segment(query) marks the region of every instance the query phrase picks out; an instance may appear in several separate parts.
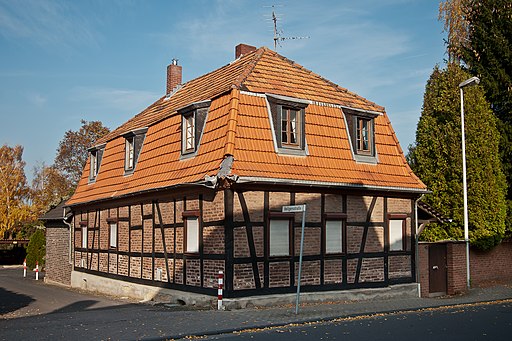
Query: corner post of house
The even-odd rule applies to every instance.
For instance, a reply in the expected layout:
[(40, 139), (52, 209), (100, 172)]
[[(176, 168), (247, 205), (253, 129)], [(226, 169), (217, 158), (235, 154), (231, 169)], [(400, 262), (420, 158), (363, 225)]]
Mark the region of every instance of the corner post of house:
[(225, 240), (225, 261), (224, 284), (224, 297), (229, 297), (233, 290), (234, 259), (234, 217), (233, 213), (234, 203), (234, 192), (232, 188), (224, 188), (224, 204), (225, 224), (224, 228)]

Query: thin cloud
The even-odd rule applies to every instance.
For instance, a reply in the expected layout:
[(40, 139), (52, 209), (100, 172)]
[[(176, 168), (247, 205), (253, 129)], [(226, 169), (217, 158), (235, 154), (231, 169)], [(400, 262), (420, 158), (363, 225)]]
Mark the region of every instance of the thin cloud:
[(32, 103), (36, 106), (40, 108), (44, 106), (47, 102), (47, 98), (40, 94), (34, 93), (36, 94), (29, 94), (27, 97), (28, 101)]
[(83, 16), (73, 2), (28, 0), (18, 1), (0, 0), (0, 34), (9, 39), (25, 39), (30, 41), (35, 44), (45, 47), (49, 47), (62, 46), (66, 47), (79, 46), (97, 46), (98, 42), (99, 34), (92, 28), (93, 24)]

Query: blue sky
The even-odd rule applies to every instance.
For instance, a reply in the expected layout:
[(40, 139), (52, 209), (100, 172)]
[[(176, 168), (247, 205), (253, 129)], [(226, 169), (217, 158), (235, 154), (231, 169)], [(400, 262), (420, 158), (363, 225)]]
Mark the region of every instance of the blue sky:
[(416, 125), (420, 115), (426, 82), (436, 64), (442, 64), (445, 58), (442, 25), (437, 19), (438, 0), (378, 0), (288, 1), (220, 0), (216, 1), (98, 0), (69, 1), (57, 0), (0, 0), (0, 144), (23, 144), (27, 176), (31, 179), (33, 167), (38, 163), (51, 164), (65, 131), (80, 128), (80, 119), (99, 120), (112, 129), (123, 123), (163, 95), (165, 91), (166, 69), (172, 58), (177, 58), (183, 67), (183, 80), (187, 81), (224, 65), (234, 60), (234, 47), (240, 43), (273, 48), (273, 27), (270, 18), (273, 3), (277, 5), (278, 25), (284, 36), (309, 36), (309, 39), (285, 41), (279, 49), (279, 53), (345, 88), (385, 107), (404, 151), (414, 140)]

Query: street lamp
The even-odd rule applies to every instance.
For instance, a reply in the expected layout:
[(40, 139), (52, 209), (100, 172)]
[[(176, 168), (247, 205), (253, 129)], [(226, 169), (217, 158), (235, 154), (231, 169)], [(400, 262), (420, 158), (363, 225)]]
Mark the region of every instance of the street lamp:
[(478, 77), (472, 77), (459, 84), (460, 93), (461, 101), (461, 119), (462, 141), (462, 149), (463, 171), (463, 196), (464, 218), (464, 237), (466, 244), (466, 260), (467, 282), (467, 287), (470, 288), (470, 274), (469, 251), (469, 243), (468, 220), (467, 188), (466, 169), (465, 135), (464, 112), (464, 100), (463, 89), (464, 87), (479, 84), (480, 80)]

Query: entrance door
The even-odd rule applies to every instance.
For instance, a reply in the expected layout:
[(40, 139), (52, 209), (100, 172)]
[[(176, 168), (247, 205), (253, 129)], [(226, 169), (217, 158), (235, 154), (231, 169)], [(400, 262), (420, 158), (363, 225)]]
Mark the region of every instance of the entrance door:
[(429, 247), (429, 294), (439, 295), (446, 294), (447, 290), (447, 259), (446, 255), (447, 251), (446, 244), (430, 244)]

